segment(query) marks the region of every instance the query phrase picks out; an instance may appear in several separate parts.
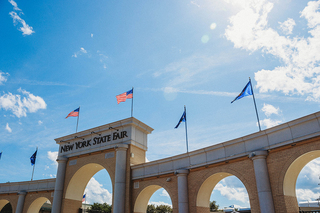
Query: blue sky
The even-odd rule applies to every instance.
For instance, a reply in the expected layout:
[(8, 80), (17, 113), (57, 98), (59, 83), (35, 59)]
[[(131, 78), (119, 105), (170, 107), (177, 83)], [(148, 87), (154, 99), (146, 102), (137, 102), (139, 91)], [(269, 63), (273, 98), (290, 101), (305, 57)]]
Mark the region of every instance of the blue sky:
[[(68, 113), (81, 105), (79, 131), (130, 117), (130, 102), (117, 104), (115, 96), (134, 87), (134, 117), (155, 129), (149, 138), (147, 157), (150, 161), (186, 152), (183, 128), (173, 129), (183, 112), (183, 106), (187, 105), (189, 150), (194, 150), (259, 131), (251, 96), (230, 103), (243, 88), (251, 77), (256, 97), (258, 111), (263, 129), (318, 111), (320, 93), (319, 62), (320, 26), (319, 1), (283, 0), (255, 0), (135, 1), (130, 2), (97, 0), (93, 1), (65, 1), (45, 2), (36, 0), (31, 2), (10, 0), (0, 2), (1, 47), (0, 52), (0, 130), (0, 148), (2, 152), (0, 182), (30, 180), (32, 171), (29, 159), (38, 145), (39, 149), (34, 179), (52, 178), (56, 175), (55, 154), (58, 148), (53, 139), (75, 132), (76, 118), (64, 119)], [(243, 190), (235, 180), (226, 179), (219, 186), (217, 202), (221, 206), (231, 205), (248, 206), (242, 196), (230, 197), (223, 190), (227, 186), (241, 194)], [(308, 179), (298, 180), (301, 198), (313, 200), (319, 196), (320, 190), (307, 185)], [(100, 172), (92, 185), (101, 187), (101, 196), (112, 192), (108, 182), (102, 183)], [(313, 169), (305, 169), (305, 177), (319, 177)], [(154, 201), (168, 202), (161, 189)], [(313, 193), (306, 193), (308, 188)], [(91, 195), (97, 199), (99, 195)]]

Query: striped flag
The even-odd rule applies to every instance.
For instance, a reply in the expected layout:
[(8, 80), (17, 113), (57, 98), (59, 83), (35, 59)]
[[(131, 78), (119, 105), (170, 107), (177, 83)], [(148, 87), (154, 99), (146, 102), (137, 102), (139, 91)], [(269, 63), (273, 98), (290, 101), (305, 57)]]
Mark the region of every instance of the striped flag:
[(127, 98), (128, 99), (132, 99), (133, 97), (133, 89), (132, 89), (128, 91), (116, 96), (118, 105), (120, 102), (125, 102)]
[(82, 200), (82, 202), (85, 202), (86, 194), (84, 194)]
[(71, 117), (78, 117), (79, 115), (79, 113), (80, 107), (76, 109), (68, 114), (66, 118)]

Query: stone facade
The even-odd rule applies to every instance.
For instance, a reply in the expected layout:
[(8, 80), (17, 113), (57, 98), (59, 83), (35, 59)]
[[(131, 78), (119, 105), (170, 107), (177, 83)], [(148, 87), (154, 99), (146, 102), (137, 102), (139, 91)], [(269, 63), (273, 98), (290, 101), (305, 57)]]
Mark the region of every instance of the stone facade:
[(58, 168), (57, 179), (0, 184), (0, 210), (9, 201), (15, 213), (29, 213), (36, 212), (45, 201), (49, 200), (53, 206), (53, 213), (77, 213), (82, 203), (82, 196), (88, 182), (94, 174), (103, 169), (107, 171), (111, 179), (113, 191), (113, 213), (144, 213), (150, 198), (156, 190), (163, 188), (167, 191), (171, 199), (174, 213), (209, 213), (209, 201), (211, 193), (217, 183), (228, 176), (236, 176), (244, 185), (248, 193), (252, 213), (293, 213), (299, 211), (295, 190), (296, 179), (302, 168), (310, 161), (320, 156), (320, 128), (319, 121), (320, 113), (316, 113), (260, 132), (184, 154), (146, 163), (145, 159), (147, 148), (147, 135), (151, 133), (153, 129), (134, 118), (130, 118), (56, 139), (59, 146)]

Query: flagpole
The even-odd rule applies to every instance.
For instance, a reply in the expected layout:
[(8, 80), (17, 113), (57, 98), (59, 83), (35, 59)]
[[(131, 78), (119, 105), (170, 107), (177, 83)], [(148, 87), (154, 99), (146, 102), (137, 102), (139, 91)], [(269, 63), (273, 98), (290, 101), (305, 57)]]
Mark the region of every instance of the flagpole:
[(133, 93), (134, 87), (132, 87), (132, 100), (131, 113), (131, 117), (133, 117), (133, 96), (134, 98)]
[(77, 134), (78, 125), (80, 114), (80, 105), (79, 107), (79, 111), (77, 121), (76, 132)]
[[(35, 163), (34, 163), (33, 167), (32, 178), (31, 176), (31, 181), (33, 181), (34, 170), (35, 168)], [(37, 152), (38, 148), (38, 146), (36, 149)]]
[(257, 118), (259, 127), (259, 131), (261, 131), (261, 126), (260, 125), (258, 113), (256, 105), (256, 103), (253, 90), (250, 76), (249, 78), (250, 84), (253, 97), (254, 104)]
[(187, 120), (186, 116), (187, 118), (186, 113), (186, 107), (184, 104), (185, 118), (185, 128), (186, 136), (186, 140), (187, 154), (188, 152), (188, 143), (187, 130)]

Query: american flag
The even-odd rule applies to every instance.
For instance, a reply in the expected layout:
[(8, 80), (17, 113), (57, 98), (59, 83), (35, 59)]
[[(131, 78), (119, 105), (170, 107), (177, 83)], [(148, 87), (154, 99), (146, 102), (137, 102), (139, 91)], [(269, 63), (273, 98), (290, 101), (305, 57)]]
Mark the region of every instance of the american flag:
[(76, 109), (68, 114), (66, 118), (71, 117), (78, 117), (79, 115), (79, 113), (80, 107)]
[(82, 200), (82, 202), (85, 202), (86, 193), (85, 195), (84, 193)]
[(128, 91), (116, 96), (118, 105), (120, 102), (125, 102), (127, 98), (128, 99), (134, 98), (133, 97), (133, 89), (132, 89)]

